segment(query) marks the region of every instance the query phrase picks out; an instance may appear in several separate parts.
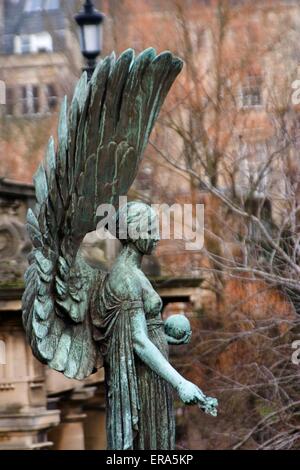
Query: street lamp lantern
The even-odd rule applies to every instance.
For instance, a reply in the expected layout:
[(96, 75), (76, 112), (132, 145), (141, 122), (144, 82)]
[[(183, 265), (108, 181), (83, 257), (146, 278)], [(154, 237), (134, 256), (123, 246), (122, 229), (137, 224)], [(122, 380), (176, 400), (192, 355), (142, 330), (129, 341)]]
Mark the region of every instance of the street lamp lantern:
[(102, 31), (104, 16), (100, 11), (96, 10), (91, 0), (86, 0), (81, 11), (77, 14), (76, 14), (74, 18), (79, 28), (79, 34), (81, 51), (87, 62), (87, 66), (85, 69), (88, 74), (88, 78), (90, 78), (96, 66), (96, 59), (102, 50)]

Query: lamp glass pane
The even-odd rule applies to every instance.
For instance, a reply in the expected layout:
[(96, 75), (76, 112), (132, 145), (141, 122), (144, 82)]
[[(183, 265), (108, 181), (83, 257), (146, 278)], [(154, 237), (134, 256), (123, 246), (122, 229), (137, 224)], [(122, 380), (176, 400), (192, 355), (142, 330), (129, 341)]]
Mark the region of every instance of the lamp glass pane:
[(85, 49), (84, 34), (84, 30), (83, 26), (79, 26), (78, 29), (78, 33), (79, 37), (80, 47), (81, 51), (84, 51)]
[(100, 31), (99, 25), (84, 25), (83, 28), (84, 42), (83, 46), (83, 50), (87, 52), (91, 52), (100, 51)]

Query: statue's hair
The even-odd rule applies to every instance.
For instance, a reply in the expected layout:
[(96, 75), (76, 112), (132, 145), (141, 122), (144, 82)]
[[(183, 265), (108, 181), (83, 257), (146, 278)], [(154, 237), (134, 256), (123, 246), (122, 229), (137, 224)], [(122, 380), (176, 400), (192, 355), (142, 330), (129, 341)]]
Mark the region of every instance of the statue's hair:
[(116, 236), (123, 244), (132, 243), (142, 245), (141, 248), (146, 248), (152, 234), (151, 231), (156, 229), (157, 216), (152, 207), (140, 201), (133, 201), (126, 204), (119, 209), (116, 215)]

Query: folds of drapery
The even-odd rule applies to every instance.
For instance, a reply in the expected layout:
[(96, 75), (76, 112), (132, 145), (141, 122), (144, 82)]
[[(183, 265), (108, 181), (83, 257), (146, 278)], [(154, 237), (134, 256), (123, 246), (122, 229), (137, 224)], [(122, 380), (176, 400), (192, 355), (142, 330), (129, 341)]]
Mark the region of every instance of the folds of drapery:
[(138, 388), (130, 321), (130, 311), (144, 306), (141, 300), (121, 301), (111, 290), (106, 276), (95, 292), (91, 310), (94, 329), (93, 336), (99, 347), (104, 359), (107, 402), (106, 418), (107, 422), (107, 445), (108, 449), (120, 450), (133, 449), (133, 442), (138, 430), (138, 415), (139, 405)]

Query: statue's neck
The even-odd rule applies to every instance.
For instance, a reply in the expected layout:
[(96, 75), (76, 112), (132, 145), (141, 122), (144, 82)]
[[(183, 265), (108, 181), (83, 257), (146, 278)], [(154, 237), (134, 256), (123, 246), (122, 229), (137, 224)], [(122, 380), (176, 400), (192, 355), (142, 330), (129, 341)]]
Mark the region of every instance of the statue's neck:
[(119, 256), (122, 260), (127, 265), (140, 268), (141, 266), (143, 255), (132, 243), (123, 246)]

